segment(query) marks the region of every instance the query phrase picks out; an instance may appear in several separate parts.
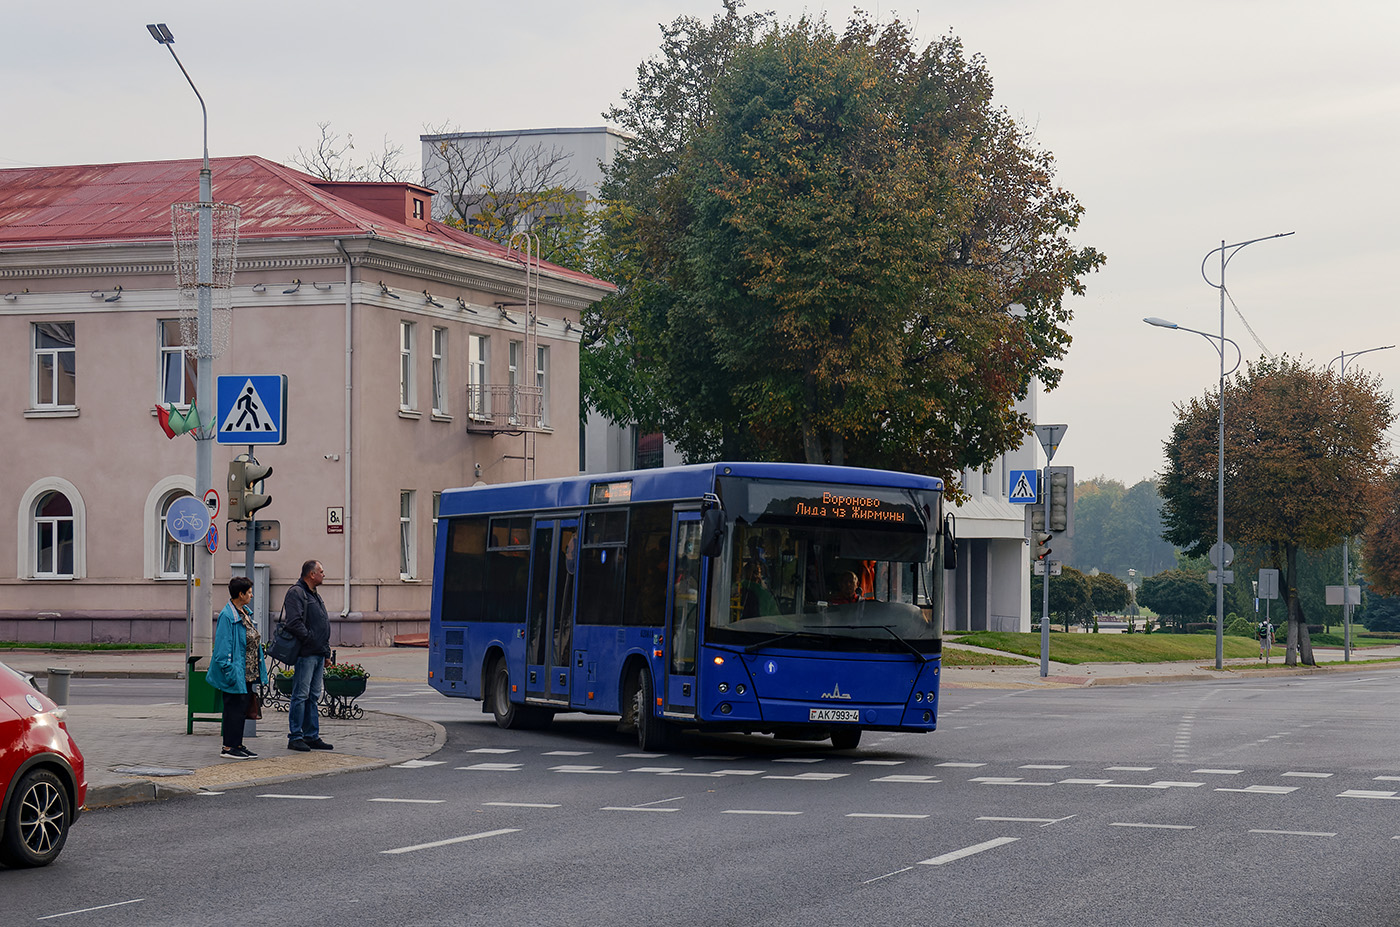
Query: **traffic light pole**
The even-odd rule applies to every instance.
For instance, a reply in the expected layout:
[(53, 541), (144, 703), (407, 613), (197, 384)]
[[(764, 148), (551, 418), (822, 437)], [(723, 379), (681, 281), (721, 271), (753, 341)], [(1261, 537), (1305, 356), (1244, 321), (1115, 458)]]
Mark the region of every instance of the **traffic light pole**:
[[(1048, 558), (1042, 561), (1044, 567), (1042, 597), (1041, 630), (1041, 654), (1040, 673), (1041, 677), (1047, 677), (1049, 670), (1049, 606), (1050, 564)], [(1049, 515), (1050, 475), (1049, 458), (1047, 460), (1041, 481), (1042, 497), (1046, 512), (1046, 531), (1049, 532)]]

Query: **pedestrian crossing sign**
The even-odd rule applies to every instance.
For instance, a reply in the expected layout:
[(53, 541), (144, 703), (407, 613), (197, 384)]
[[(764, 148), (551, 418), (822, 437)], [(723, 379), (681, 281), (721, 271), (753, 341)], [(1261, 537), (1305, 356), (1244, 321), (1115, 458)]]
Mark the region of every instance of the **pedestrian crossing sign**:
[(1027, 504), (1035, 504), (1038, 500), (1038, 483), (1039, 471), (1034, 469), (1027, 470), (1013, 470), (1009, 471), (1008, 501), (1012, 503)]
[(282, 445), (286, 443), (287, 376), (283, 375), (221, 375), (216, 378), (217, 424), (216, 441), (220, 444), (251, 445)]

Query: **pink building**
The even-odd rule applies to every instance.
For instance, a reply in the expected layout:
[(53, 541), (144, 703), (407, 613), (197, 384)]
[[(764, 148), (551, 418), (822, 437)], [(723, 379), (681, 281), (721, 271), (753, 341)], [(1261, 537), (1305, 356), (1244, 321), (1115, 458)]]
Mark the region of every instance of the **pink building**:
[[(287, 375), (286, 445), (259, 447), (255, 457), (275, 470), (265, 489), (275, 500), (257, 515), (280, 524), (279, 549), (255, 556), (269, 571), (273, 617), (305, 558), (321, 559), (328, 576), (321, 590), (335, 624), (334, 643), (385, 644), (394, 634), (424, 630), (430, 605), (436, 495), (447, 487), (572, 474), (579, 470), (579, 312), (612, 289), (602, 280), (545, 263), (531, 274), (521, 253), (432, 221), (432, 190), (408, 183), (334, 183), (252, 156), (213, 160), (214, 199), (241, 207), (228, 348), (214, 363), (214, 375)], [(198, 160), (0, 170), (0, 404), (9, 423), (0, 446), (0, 518), (13, 517), (13, 530), (0, 530), (0, 640), (184, 640), (187, 550), (169, 540), (162, 520), (172, 501), (194, 490), (194, 444), (188, 436), (166, 439), (153, 408), (164, 401), (213, 413), (213, 397), (194, 397), (194, 359), (181, 346), (170, 206), (197, 200)], [(214, 608), (223, 606), (222, 586), (246, 554), (227, 550), (226, 497), (214, 570)], [(222, 488), (228, 462), (247, 447), (219, 444), (214, 449), (214, 485)]]

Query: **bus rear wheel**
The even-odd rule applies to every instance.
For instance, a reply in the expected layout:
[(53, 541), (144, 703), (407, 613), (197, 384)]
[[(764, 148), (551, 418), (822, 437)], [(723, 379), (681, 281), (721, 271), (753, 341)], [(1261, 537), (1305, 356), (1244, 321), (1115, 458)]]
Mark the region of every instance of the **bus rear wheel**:
[(522, 727), (522, 707), (510, 700), (511, 691), (509, 673), (504, 658), (494, 664), (491, 680), (492, 702), (492, 711), (498, 727), (505, 729)]
[(861, 740), (862, 730), (856, 727), (843, 728), (835, 728), (830, 736), (834, 748), (840, 750), (849, 750), (857, 748)]

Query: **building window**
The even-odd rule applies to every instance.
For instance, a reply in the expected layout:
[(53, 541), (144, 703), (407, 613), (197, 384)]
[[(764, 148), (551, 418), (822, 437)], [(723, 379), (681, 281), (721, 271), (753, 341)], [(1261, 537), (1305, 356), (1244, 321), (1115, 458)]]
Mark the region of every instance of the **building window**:
[(413, 360), (415, 323), (401, 320), (400, 327), (400, 408), (404, 410), (412, 410), (416, 408), (416, 392), (414, 378), (414, 365)]
[(550, 424), (549, 408), (550, 398), (549, 365), (549, 348), (545, 346), (537, 346), (536, 354), (535, 384), (539, 392), (539, 425), (547, 428)]
[(181, 406), (187, 406), (195, 402), (197, 378), (196, 356), (193, 350), (186, 349), (182, 343), (181, 327), (179, 319), (158, 320), (160, 343), (160, 385), (159, 402), (165, 404), (171, 403)]
[(447, 329), (434, 326), (432, 330), (432, 413), (443, 415), (448, 413), (447, 398), (447, 364), (446, 351)]
[(167, 494), (161, 499), (159, 518), (160, 560), (158, 568), (160, 578), (184, 578), (192, 567), (191, 558), (193, 546), (183, 544), (174, 540), (167, 530), (167, 517), (170, 506), (178, 499), (192, 494), (183, 490), (177, 490)]
[(486, 419), (491, 415), (490, 397), (487, 389), (489, 369), (488, 365), (489, 353), (489, 337), (482, 335), (470, 335), (469, 340), (469, 379), (471, 395), (471, 404), (470, 413), (472, 417)]
[(425, 212), (424, 202), (421, 198), (413, 197), (413, 218), (417, 220), (423, 220)]
[(76, 323), (72, 322), (43, 322), (33, 324), (33, 349), (32, 408), (39, 409), (75, 408)]
[(509, 419), (509, 424), (519, 424), (519, 388), (521, 384), (521, 372), (520, 368), (523, 356), (523, 341), (509, 341), (508, 350), (508, 379), (510, 408)]
[(35, 578), (71, 578), (74, 574), (75, 527), (72, 503), (63, 493), (56, 491), (47, 491), (40, 496), (33, 509), (34, 547), (35, 559), (32, 572)]
[(415, 493), (411, 490), (403, 490), (400, 494), (400, 579), (409, 580), (416, 578), (416, 557), (413, 514)]

